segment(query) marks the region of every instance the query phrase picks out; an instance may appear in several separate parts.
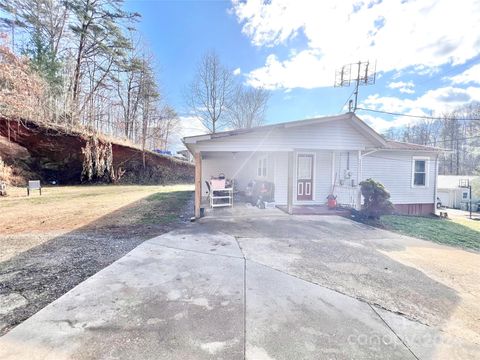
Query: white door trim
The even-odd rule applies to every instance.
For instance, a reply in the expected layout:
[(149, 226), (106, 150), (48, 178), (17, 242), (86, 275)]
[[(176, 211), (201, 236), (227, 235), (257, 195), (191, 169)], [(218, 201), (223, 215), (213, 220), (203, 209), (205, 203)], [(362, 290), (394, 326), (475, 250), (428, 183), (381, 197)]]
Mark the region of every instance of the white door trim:
[[(316, 201), (316, 191), (315, 193), (316, 185), (316, 174), (317, 160), (316, 155), (317, 155), (315, 151), (295, 151), (293, 171), (294, 171), (293, 177), (294, 179), (293, 184), (294, 188), (293, 188), (295, 196), (294, 197), (294, 204), (311, 204)], [(297, 200), (297, 190), (298, 184), (297, 180), (298, 170), (298, 155), (313, 155), (312, 179), (312, 189), (310, 189), (312, 192), (312, 200)]]

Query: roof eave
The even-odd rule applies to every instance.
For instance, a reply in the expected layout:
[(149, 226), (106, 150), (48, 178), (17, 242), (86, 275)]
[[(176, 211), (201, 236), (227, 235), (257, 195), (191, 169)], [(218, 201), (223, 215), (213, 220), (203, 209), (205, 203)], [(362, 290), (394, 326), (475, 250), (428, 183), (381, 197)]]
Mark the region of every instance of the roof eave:
[(366, 135), (373, 139), (376, 143), (384, 147), (387, 145), (387, 141), (383, 138), (383, 136), (378, 133), (372, 128), (362, 120), (354, 113), (350, 113), (350, 118), (355, 127)]

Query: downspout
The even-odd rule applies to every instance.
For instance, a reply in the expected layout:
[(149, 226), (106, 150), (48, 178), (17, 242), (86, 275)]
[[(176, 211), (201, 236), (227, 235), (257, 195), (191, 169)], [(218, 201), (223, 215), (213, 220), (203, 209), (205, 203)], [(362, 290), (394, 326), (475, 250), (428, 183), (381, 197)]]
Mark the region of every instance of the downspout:
[(357, 205), (356, 203), (357, 210), (361, 210), (361, 201), (362, 197), (360, 187), (360, 182), (362, 181), (363, 175), (363, 158), (380, 150), (381, 149), (374, 149), (362, 154), (361, 150), (358, 151), (357, 166), (357, 185), (358, 189), (357, 194)]
[(356, 202), (357, 202), (356, 206), (357, 210), (361, 210), (361, 198), (360, 183), (362, 180), (363, 174), (362, 161), (363, 163), (362, 158), (363, 158), (361, 150), (358, 150), (357, 167), (357, 197)]
[(437, 199), (438, 195), (437, 191), (438, 173), (438, 162), (439, 154), (437, 154), (435, 162), (435, 168), (434, 187), (434, 206), (433, 213), (436, 214), (437, 212)]

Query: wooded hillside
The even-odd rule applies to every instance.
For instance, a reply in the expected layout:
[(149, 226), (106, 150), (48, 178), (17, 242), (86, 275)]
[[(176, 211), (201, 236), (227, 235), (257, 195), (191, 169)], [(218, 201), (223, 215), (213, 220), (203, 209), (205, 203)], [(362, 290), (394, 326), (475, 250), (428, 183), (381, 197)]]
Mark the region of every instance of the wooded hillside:
[(128, 140), (147, 149), (166, 149), (170, 135), (178, 125), (178, 117), (174, 110), (166, 103), (155, 75), (155, 60), (134, 27), (140, 15), (124, 11), (122, 0), (5, 0), (0, 3), (0, 31), (5, 30), (0, 39), (0, 114), (10, 119), (23, 119), (61, 126), (66, 129), (84, 129)]
[(34, 122), (16, 121), (0, 118), (0, 157), (3, 161), (0, 165), (0, 180), (6, 181), (15, 185), (24, 185), (28, 179), (41, 179), (43, 183), (72, 184), (83, 182), (95, 183), (100, 182), (159, 184), (186, 182), (193, 182), (193, 166), (189, 163), (148, 151), (143, 152), (139, 147), (120, 143), (106, 137), (90, 133), (70, 131), (66, 132), (61, 128), (49, 127)]
[(395, 140), (440, 147), (450, 150), (440, 158), (439, 170), (439, 174), (448, 175), (467, 175), (480, 173), (480, 121), (471, 119), (480, 119), (480, 103), (471, 103), (471, 104), (463, 106), (451, 112), (440, 114), (439, 119), (429, 120), (422, 120), (411, 125), (399, 128), (392, 128), (385, 133), (385, 137)]
[(166, 149), (170, 136), (177, 129), (178, 117), (175, 111), (166, 103), (155, 75), (155, 60), (134, 28), (139, 15), (125, 11), (122, 0), (6, 0), (0, 3), (0, 30), (7, 30), (0, 34), (0, 179), (19, 184), (33, 178), (55, 183), (107, 182), (167, 183), (192, 180), (193, 171), (191, 165), (148, 151), (155, 149)]

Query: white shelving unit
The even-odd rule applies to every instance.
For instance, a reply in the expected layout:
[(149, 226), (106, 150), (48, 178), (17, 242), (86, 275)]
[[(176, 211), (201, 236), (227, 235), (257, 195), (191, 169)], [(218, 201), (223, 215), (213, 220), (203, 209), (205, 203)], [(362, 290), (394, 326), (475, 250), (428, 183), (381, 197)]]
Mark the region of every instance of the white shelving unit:
[[(226, 188), (222, 189), (211, 189), (210, 198), (210, 204), (211, 208), (220, 207), (233, 207), (233, 188)], [(228, 198), (228, 202), (223, 201)], [(220, 202), (218, 201), (221, 200)]]

